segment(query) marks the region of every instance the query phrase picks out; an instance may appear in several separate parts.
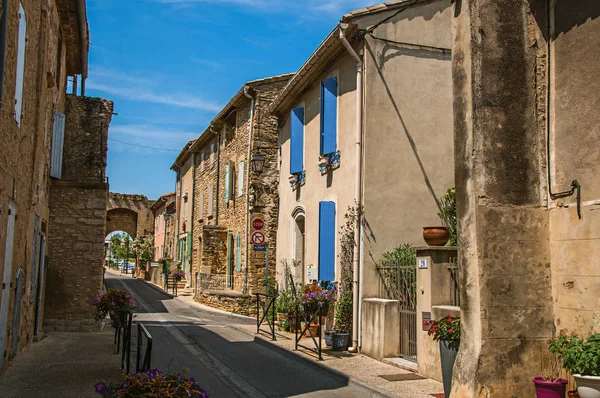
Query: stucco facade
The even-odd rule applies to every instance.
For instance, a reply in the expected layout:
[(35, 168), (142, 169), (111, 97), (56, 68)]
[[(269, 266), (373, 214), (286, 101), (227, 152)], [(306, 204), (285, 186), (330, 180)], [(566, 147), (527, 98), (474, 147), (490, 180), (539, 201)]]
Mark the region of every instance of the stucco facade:
[(167, 252), (168, 242), (166, 238), (167, 232), (166, 218), (168, 217), (168, 206), (175, 201), (175, 192), (172, 193), (164, 194), (153, 204), (151, 208), (154, 216), (154, 255), (153, 260), (156, 262), (168, 258)]
[[(301, 69), (288, 86), (272, 106), (272, 111), (280, 116), (281, 126), (280, 196), (277, 261), (296, 259), (302, 264), (296, 270), (296, 281), (322, 280), (320, 258), (320, 202), (335, 202), (335, 280), (339, 281), (340, 228), (346, 221), (347, 207), (355, 205), (357, 183), (360, 189), (360, 201), (365, 208), (359, 255), (360, 266), (358, 287), (361, 304), (359, 337), (361, 352), (374, 357), (397, 356), (399, 343), (398, 305), (381, 299), (380, 276), (375, 267), (383, 254), (407, 242), (417, 246), (423, 244), (422, 227), (439, 224), (437, 199), (454, 186), (453, 157), (451, 46), (451, 8), (445, 1), (420, 1), (397, 14), (402, 4), (381, 5), (350, 13), (341, 20), (348, 24), (345, 33), (362, 62), (362, 112), (360, 166), (356, 159), (357, 87), (357, 60), (339, 44), (339, 26), (330, 34)], [(337, 77), (337, 148), (340, 153), (340, 166), (321, 174), (318, 166), (322, 125), (320, 83), (331, 77)], [(289, 184), (291, 153), (291, 108), (304, 108), (304, 149), (305, 182), (292, 190)], [(360, 167), (360, 179), (356, 177), (356, 167)]]
[(600, 219), (595, 210), (600, 202), (597, 180), (599, 152), (596, 144), (600, 122), (597, 111), (600, 104), (598, 95), (600, 40), (600, 10), (596, 1), (509, 1), (500, 9), (489, 7), (489, 1), (455, 2), (453, 24), (453, 64), (456, 173), (458, 205), (460, 261), (462, 269), (462, 341), (455, 368), (452, 395), (462, 397), (531, 396), (535, 395), (531, 377), (548, 373), (552, 358), (546, 341), (562, 333), (575, 333), (583, 336), (600, 332), (598, 299), (600, 288), (598, 257)]

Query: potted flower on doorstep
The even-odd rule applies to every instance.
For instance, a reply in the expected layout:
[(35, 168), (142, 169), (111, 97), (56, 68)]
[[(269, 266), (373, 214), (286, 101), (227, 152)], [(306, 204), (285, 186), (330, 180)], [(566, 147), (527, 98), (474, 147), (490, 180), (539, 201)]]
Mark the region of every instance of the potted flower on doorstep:
[(600, 333), (596, 333), (586, 338), (571, 335), (567, 336), (561, 336), (551, 341), (549, 347), (551, 352), (559, 357), (562, 362), (562, 367), (574, 376), (577, 387), (577, 392), (581, 398), (600, 398)]
[(173, 272), (173, 277), (176, 282), (178, 282), (182, 280), (185, 276), (185, 272), (182, 269), (178, 268)]
[(133, 295), (126, 291), (114, 289), (109, 289), (109, 291), (101, 295), (97, 294), (92, 304), (95, 307), (94, 312), (94, 318), (99, 321), (104, 319), (109, 315), (111, 327), (118, 328), (124, 325), (126, 314), (135, 311), (137, 307)]
[(460, 317), (453, 317), (449, 314), (439, 320), (424, 321), (424, 326), (429, 326), (428, 335), (433, 337), (434, 341), (439, 341), (440, 347), (440, 354), (444, 392), (446, 397), (450, 397), (453, 368), (460, 345), (461, 330)]

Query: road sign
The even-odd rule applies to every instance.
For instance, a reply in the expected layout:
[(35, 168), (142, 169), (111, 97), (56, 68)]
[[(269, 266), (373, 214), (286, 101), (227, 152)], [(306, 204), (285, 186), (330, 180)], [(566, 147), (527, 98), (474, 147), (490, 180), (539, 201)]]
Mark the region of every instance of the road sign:
[(257, 251), (266, 251), (266, 246), (264, 245), (254, 245), (254, 250)]
[(252, 228), (256, 230), (262, 230), (264, 227), (264, 222), (261, 218), (257, 218), (252, 221)]
[(264, 233), (263, 233), (259, 231), (255, 231), (251, 236), (251, 240), (254, 245), (263, 245), (265, 242), (265, 238)]

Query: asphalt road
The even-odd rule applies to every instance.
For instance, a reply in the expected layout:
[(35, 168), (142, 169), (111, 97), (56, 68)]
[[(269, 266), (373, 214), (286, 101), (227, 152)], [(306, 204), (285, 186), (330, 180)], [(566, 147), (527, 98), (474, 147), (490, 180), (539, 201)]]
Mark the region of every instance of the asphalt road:
[[(133, 293), (138, 303), (138, 310), (133, 322), (142, 322), (153, 338), (152, 367), (178, 374), (185, 367), (211, 397), (288, 397), (292, 396), (313, 397), (364, 397), (365, 393), (341, 378), (307, 365), (303, 362), (286, 356), (264, 344), (256, 343), (254, 337), (234, 327), (240, 324), (253, 324), (253, 321), (206, 311), (174, 299), (139, 279), (106, 273), (106, 288), (124, 289)], [(134, 337), (132, 344), (131, 371), (135, 371), (135, 333), (137, 328), (133, 326)]]

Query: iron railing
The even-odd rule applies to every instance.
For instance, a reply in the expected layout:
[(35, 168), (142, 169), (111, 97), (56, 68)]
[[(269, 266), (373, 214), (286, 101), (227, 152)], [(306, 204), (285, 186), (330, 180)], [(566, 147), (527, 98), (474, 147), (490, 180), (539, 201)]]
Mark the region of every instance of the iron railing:
[(398, 266), (394, 264), (390, 265), (390, 264), (381, 265), (377, 265), (376, 269), (377, 269), (379, 275), (378, 284), (378, 297), (381, 298), (396, 300), (398, 299), (398, 288), (397, 284), (398, 278)]
[(447, 266), (450, 276), (450, 305), (460, 307), (460, 289), (459, 272), (459, 268), (458, 257), (454, 257), (449, 260), (453, 264)]
[[(266, 332), (271, 335), (272, 340), (276, 340), (275, 333), (275, 305), (276, 295), (269, 295), (261, 293), (255, 293), (256, 297), (256, 307), (257, 335), (261, 331)], [(269, 330), (268, 332), (260, 328), (266, 319)]]
[[(146, 328), (142, 323), (137, 323), (137, 341), (136, 364), (136, 373), (145, 372), (151, 368), (151, 361), (152, 345), (153, 341), (152, 337)], [(142, 356), (143, 339), (147, 340), (146, 341), (145, 350)]]
[(118, 312), (117, 317), (118, 323), (115, 329), (114, 342), (116, 346), (116, 354), (121, 353), (121, 369), (129, 373), (130, 365), (131, 337), (131, 328), (133, 313), (131, 312), (126, 313), (124, 312)]

